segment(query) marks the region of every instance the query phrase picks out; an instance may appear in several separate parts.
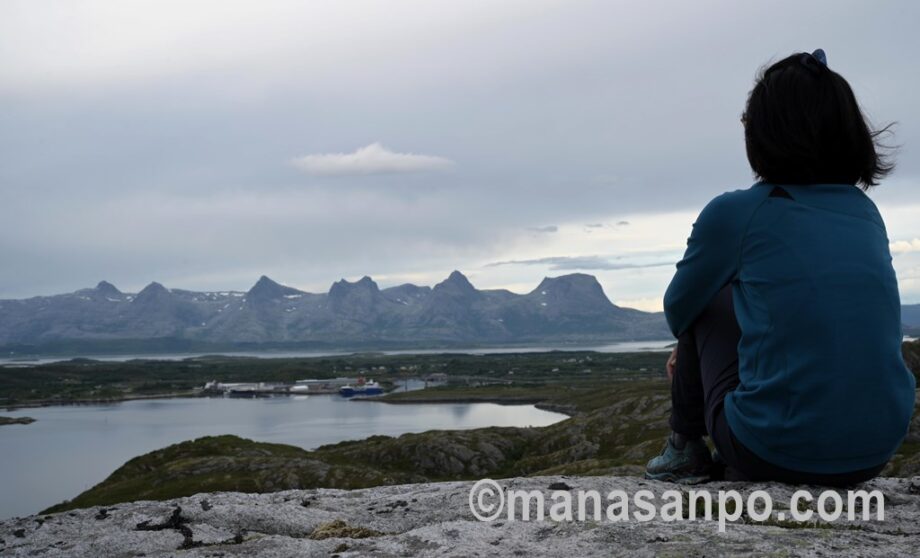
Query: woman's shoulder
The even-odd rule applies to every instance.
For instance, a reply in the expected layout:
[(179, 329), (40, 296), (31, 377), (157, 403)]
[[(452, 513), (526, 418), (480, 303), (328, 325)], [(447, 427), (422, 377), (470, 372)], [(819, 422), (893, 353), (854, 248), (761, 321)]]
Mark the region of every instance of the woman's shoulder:
[(776, 187), (775, 185), (765, 182), (757, 182), (747, 187), (728, 191), (719, 195), (714, 199), (722, 199), (722, 203), (733, 203), (737, 204), (752, 203), (757, 203), (770, 196)]
[(701, 219), (711, 218), (725, 221), (744, 220), (769, 196), (773, 186), (763, 182), (758, 182), (746, 188), (727, 191), (722, 193), (713, 198), (704, 208), (700, 215)]

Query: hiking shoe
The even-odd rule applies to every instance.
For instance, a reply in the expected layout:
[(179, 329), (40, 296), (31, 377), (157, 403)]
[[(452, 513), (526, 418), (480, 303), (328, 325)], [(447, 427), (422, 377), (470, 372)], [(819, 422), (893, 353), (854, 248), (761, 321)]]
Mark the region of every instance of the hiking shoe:
[(710, 480), (710, 475), (713, 463), (709, 449), (702, 438), (685, 441), (682, 449), (677, 448), (669, 437), (660, 455), (656, 456), (648, 462), (645, 477), (649, 479), (684, 484), (697, 484)]

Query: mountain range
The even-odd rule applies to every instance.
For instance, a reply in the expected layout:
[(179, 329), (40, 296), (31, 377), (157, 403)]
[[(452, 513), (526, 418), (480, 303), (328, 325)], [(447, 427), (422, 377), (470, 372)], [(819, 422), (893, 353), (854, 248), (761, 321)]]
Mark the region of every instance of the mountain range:
[[(613, 305), (594, 276), (578, 273), (546, 278), (531, 292), (520, 295), (504, 289), (478, 290), (457, 270), (447, 278), (433, 287), (408, 284), (382, 289), (367, 275), (354, 283), (343, 279), (334, 283), (327, 293), (310, 293), (282, 285), (263, 275), (248, 291), (199, 292), (167, 288), (154, 281), (137, 293), (124, 293), (107, 281), (71, 293), (14, 300), (0, 300), (0, 354), (13, 355), (52, 353), (214, 351), (296, 348), (359, 349), (466, 347), (470, 346), (554, 344), (595, 344), (622, 341), (660, 340), (672, 338), (662, 313), (650, 313)], [(901, 307), (905, 334), (920, 334), (920, 303)]]
[(167, 288), (153, 281), (138, 293), (124, 293), (107, 281), (67, 294), (0, 301), (0, 349), (6, 354), (112, 351), (119, 352), (315, 347), (336, 348), (396, 348), (557, 343), (575, 344), (671, 338), (662, 313), (644, 312), (615, 305), (607, 297), (595, 277), (579, 273), (544, 279), (533, 291), (520, 295), (507, 290), (478, 290), (457, 270), (433, 287), (408, 284), (382, 289), (368, 276), (352, 283), (343, 279), (334, 283), (327, 293), (309, 293), (277, 283), (263, 275), (249, 291), (199, 292)]

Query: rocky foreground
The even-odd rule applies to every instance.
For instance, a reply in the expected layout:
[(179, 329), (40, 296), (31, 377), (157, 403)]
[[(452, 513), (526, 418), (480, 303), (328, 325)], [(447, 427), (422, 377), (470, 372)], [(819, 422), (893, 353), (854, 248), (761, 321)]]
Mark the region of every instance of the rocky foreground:
[[(920, 541), (920, 477), (876, 479), (857, 488), (883, 492), (885, 520), (847, 520), (801, 523), (778, 519), (778, 512), (787, 510), (794, 487), (776, 484), (713, 483), (704, 486), (711, 492), (734, 489), (746, 494), (759, 489), (768, 491), (774, 499), (774, 516), (761, 524), (743, 516), (720, 533), (717, 521), (692, 520), (668, 522), (658, 518), (650, 522), (573, 521), (477, 521), (469, 508), (470, 481), (389, 486), (355, 490), (322, 489), (285, 491), (265, 494), (214, 493), (156, 502), (137, 502), (0, 521), (0, 556), (64, 556), (68, 557), (149, 556), (225, 557), (240, 556), (561, 556), (565, 555), (694, 556), (736, 555), (829, 556), (889, 556), (916, 555)], [(630, 495), (647, 488), (660, 498), (665, 490), (685, 487), (625, 477), (591, 477), (551, 476), (500, 480), (502, 488), (540, 490), (550, 504), (552, 490), (598, 490), (602, 495), (619, 488)], [(819, 488), (809, 487), (817, 497)]]

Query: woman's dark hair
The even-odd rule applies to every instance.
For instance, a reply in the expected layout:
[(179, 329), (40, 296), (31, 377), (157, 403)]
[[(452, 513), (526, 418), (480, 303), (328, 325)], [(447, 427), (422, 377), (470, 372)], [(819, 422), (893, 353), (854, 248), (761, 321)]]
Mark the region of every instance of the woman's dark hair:
[(762, 180), (776, 184), (859, 183), (865, 189), (875, 185), (895, 167), (884, 151), (890, 148), (878, 142), (879, 135), (889, 131), (891, 125), (876, 131), (867, 122), (847, 81), (813, 54), (799, 53), (790, 56), (772, 65), (760, 74), (749, 96), (743, 116), (747, 156), (754, 173)]

